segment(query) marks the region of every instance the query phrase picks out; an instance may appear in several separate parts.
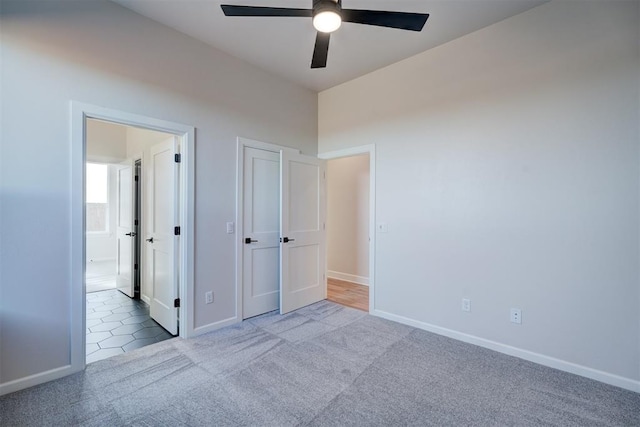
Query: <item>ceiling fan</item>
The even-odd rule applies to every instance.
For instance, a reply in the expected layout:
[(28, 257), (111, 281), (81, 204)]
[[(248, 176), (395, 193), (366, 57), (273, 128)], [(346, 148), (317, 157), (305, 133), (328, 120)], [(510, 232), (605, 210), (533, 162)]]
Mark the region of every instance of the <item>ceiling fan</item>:
[(311, 68), (325, 68), (328, 54), (330, 34), (339, 28), (342, 22), (347, 22), (421, 32), (430, 14), (387, 11), (351, 9), (342, 9), (342, 0), (312, 0), (312, 9), (285, 8), (231, 5), (220, 5), (226, 16), (247, 17), (305, 17), (312, 18), (313, 27), (318, 31), (311, 64)]

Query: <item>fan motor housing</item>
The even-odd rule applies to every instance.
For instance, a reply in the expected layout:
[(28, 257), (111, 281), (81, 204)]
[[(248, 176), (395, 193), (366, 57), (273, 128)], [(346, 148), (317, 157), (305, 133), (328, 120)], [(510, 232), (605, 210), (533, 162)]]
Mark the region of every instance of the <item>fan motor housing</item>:
[(319, 13), (327, 11), (334, 12), (341, 16), (341, 9), (342, 11), (341, 2), (343, 0), (313, 0), (313, 17)]

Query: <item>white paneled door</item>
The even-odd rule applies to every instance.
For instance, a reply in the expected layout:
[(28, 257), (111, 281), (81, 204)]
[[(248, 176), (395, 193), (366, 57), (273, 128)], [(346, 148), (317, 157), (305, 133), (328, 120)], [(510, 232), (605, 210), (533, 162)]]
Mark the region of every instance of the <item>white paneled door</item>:
[(279, 303), (279, 225), (280, 205), (280, 154), (276, 152), (244, 147), (243, 182), (243, 258), (243, 318), (247, 318), (278, 309)]
[(135, 241), (134, 236), (135, 229), (133, 220), (134, 198), (134, 166), (132, 160), (128, 160), (116, 166), (116, 186), (117, 190), (116, 211), (116, 285), (119, 290), (130, 297), (134, 297), (134, 245)]
[(178, 271), (177, 267), (178, 241), (179, 236), (175, 235), (175, 228), (179, 223), (177, 204), (178, 200), (178, 164), (175, 160), (177, 149), (176, 138), (172, 137), (152, 147), (150, 151), (148, 182), (148, 192), (147, 233), (145, 237), (147, 278), (152, 294), (150, 312), (151, 317), (173, 335), (178, 334), (178, 310), (175, 306), (175, 301), (178, 297)]
[(280, 248), (280, 313), (284, 314), (326, 298), (326, 260), (325, 215), (326, 195), (325, 162), (317, 158), (281, 151), (280, 185), (281, 197), (280, 222), (281, 241)]

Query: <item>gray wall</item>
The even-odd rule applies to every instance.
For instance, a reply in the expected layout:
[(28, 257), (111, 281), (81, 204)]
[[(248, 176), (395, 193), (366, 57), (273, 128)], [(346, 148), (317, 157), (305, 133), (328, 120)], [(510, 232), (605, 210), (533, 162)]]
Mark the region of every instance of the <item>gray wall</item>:
[[(299, 148), (308, 155), (317, 153), (317, 94), (280, 79), (110, 2), (100, 1), (2, 1), (1, 6), (1, 126), (0, 289), (0, 380), (2, 384), (69, 365), (70, 323), (70, 197), (70, 99), (196, 127), (195, 193), (195, 327), (205, 326), (235, 315), (234, 236), (225, 234), (225, 222), (235, 220), (235, 176), (236, 136), (242, 136)], [(215, 303), (204, 305), (203, 290), (214, 289)]]
[[(388, 223), (388, 233), (377, 233), (375, 300), (376, 313), (535, 360), (640, 390), (640, 356), (639, 215), (639, 2), (550, 2), (512, 18), (319, 94), (319, 152), (376, 143), (376, 221)], [(522, 325), (509, 323), (510, 307), (522, 309)], [(461, 312), (461, 298), (471, 298), (471, 313)]]

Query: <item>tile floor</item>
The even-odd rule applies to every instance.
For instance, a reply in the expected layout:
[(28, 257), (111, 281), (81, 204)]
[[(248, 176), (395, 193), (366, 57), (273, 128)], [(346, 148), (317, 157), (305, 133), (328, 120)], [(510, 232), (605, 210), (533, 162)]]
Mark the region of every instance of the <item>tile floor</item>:
[(149, 314), (149, 305), (143, 301), (132, 299), (116, 290), (107, 290), (87, 294), (87, 327), (86, 346), (87, 364), (171, 338), (170, 334), (152, 319)]

